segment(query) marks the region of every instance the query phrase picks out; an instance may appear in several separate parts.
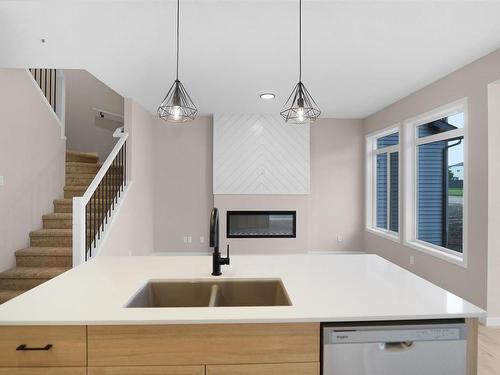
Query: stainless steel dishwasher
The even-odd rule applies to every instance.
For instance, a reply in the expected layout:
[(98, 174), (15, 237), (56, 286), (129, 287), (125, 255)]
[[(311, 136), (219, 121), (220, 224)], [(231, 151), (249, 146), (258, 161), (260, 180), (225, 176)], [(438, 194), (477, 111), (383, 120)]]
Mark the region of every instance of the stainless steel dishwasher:
[(323, 324), (323, 338), (323, 375), (466, 375), (467, 353), (467, 328), (465, 323), (441, 323), (386, 325), (347, 325)]

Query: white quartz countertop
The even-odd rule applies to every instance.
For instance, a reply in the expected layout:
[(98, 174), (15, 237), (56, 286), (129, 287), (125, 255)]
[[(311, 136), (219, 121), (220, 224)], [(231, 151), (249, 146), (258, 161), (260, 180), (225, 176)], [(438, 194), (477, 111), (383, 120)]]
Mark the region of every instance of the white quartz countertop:
[(124, 308), (134, 294), (150, 279), (211, 279), (211, 256), (99, 257), (57, 277), (0, 306), (0, 325), (29, 324), (43, 325), (74, 324), (81, 325), (108, 324), (186, 324), (233, 323), (323, 322), (458, 318), (486, 316), (484, 311), (459, 297), (395, 265), (376, 255), (359, 254), (327, 255), (310, 254), (306, 255), (235, 255), (231, 257), (231, 266), (222, 266), (223, 274), (220, 279), (259, 278), (281, 278), (293, 305), (274, 307), (139, 308)]

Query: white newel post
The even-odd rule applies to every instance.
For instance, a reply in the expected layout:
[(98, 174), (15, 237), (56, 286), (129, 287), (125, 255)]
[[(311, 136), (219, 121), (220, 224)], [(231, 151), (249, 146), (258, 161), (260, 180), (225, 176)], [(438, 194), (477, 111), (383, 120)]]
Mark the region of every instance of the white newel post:
[(72, 256), (73, 262), (73, 268), (85, 262), (85, 235), (86, 231), (85, 224), (85, 205), (83, 197), (73, 197), (73, 215), (72, 213), (73, 220), (73, 233), (72, 237), (73, 245), (73, 252)]

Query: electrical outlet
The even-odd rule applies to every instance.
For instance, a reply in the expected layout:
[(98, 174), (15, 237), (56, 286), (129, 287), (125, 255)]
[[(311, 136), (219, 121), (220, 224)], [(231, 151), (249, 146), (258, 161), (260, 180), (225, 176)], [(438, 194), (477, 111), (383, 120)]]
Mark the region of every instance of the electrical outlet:
[(410, 258), (410, 264), (413, 265), (415, 264), (415, 260), (413, 255), (411, 255)]
[(187, 241), (188, 243), (192, 243), (192, 236), (188, 236), (187, 239)]
[(341, 235), (337, 235), (337, 240), (338, 242), (342, 242), (343, 240), (343, 236)]
[(4, 186), (5, 182), (4, 176), (0, 176), (0, 186)]
[(188, 237), (186, 236), (183, 237), (183, 242), (186, 243), (188, 242)]

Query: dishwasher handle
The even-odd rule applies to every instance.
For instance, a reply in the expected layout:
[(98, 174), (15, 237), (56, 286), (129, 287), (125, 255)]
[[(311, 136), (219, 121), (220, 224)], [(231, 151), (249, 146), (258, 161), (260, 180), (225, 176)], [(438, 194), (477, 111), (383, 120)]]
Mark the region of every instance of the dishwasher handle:
[(402, 341), (400, 342), (387, 342), (379, 343), (378, 345), (380, 350), (383, 351), (396, 353), (399, 352), (404, 352), (409, 350), (413, 347), (414, 343), (413, 341)]

